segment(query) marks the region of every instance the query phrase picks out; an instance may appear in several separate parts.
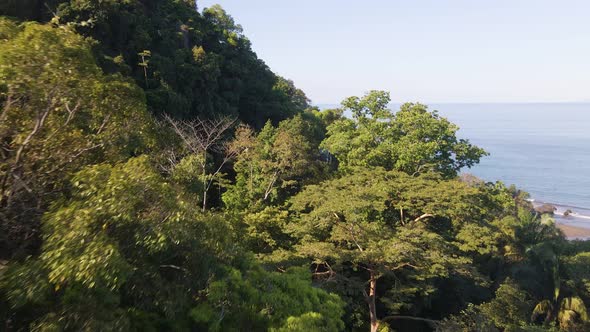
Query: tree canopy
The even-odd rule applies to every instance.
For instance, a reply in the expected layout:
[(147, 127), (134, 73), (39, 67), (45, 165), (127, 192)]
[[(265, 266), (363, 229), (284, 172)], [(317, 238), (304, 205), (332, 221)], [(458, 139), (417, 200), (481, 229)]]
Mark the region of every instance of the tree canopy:
[(584, 241), (568, 241), (550, 215), (535, 212), (526, 192), (499, 182), (486, 182), (462, 172), (488, 154), (459, 135), (458, 127), (425, 105), (410, 102), (392, 112), (388, 91), (374, 91), (344, 100), (340, 108), (324, 110), (314, 107), (293, 81), (276, 75), (256, 56), (241, 26), (218, 4), (199, 12), (193, 0), (39, 0), (0, 2), (0, 331), (579, 331), (590, 330), (586, 304), (590, 302), (590, 245)]
[(398, 170), (411, 174), (434, 170), (448, 177), (456, 176), (460, 169), (473, 166), (486, 154), (484, 150), (470, 144), (468, 140), (456, 138), (458, 127), (439, 115), (436, 111), (430, 113), (425, 105), (408, 103), (402, 105), (399, 111), (394, 113), (387, 108), (390, 102), (389, 93), (382, 91), (372, 91), (361, 98), (353, 96), (342, 101), (343, 111), (351, 113), (352, 118), (341, 118), (327, 127), (328, 135), (322, 146), (336, 156), (343, 166), (383, 167), (389, 170)]

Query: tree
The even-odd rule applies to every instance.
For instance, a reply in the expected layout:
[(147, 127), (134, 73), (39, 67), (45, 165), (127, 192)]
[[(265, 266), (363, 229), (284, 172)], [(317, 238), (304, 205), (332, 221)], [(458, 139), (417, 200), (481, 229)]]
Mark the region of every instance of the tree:
[(38, 248), (38, 219), (53, 199), (63, 191), (69, 176), (87, 164), (105, 161), (121, 161), (154, 145), (155, 141), (152, 130), (152, 121), (145, 108), (145, 99), (142, 91), (119, 75), (104, 75), (95, 63), (88, 41), (66, 28), (56, 28), (34, 24), (19, 26), (5, 19), (0, 19), (0, 27), (5, 38), (0, 41), (0, 194), (0, 226), (3, 237), (0, 241), (3, 255), (11, 255), (18, 250), (24, 255), (32, 249)]
[[(314, 276), (336, 283), (340, 289), (358, 289), (368, 308), (371, 331), (376, 331), (383, 320), (401, 319), (405, 317), (380, 317), (379, 312), (398, 313), (414, 295), (426, 296), (435, 290), (431, 283), (434, 279), (447, 277), (453, 269), (460, 271), (470, 260), (457, 255), (457, 250), (440, 235), (433, 230), (437, 220), (451, 217), (450, 209), (442, 207), (454, 204), (451, 200), (438, 196), (439, 192), (433, 194), (430, 188), (446, 186), (445, 182), (424, 176), (415, 178), (399, 172), (377, 169), (358, 169), (338, 179), (326, 181), (319, 185), (308, 186), (299, 194), (292, 199), (293, 210), (299, 213), (301, 219), (290, 224), (290, 232), (299, 241), (295, 248), (296, 254), (311, 259)], [(378, 310), (378, 299), (389, 310)], [(406, 190), (414, 192), (407, 199)], [(450, 199), (456, 193), (446, 192)], [(380, 279), (383, 283), (381, 288), (378, 284)], [(413, 197), (422, 197), (420, 202)]]
[(29, 20), (39, 19), (41, 15), (41, 8), (39, 0), (7, 0), (0, 3), (0, 15), (4, 16), (19, 17)]
[[(156, 115), (168, 114), (177, 119), (209, 118), (215, 116), (239, 117), (242, 121), (260, 129), (269, 117), (276, 123), (297, 113), (299, 109), (287, 91), (279, 88), (281, 81), (253, 51), (249, 40), (245, 37), (239, 24), (220, 6), (212, 6), (199, 13), (194, 1), (184, 0), (123, 1), (117, 0), (11, 0), (0, 3), (0, 15), (16, 16), (20, 20), (32, 19), (73, 29), (78, 33), (95, 41), (93, 50), (100, 67), (107, 73), (119, 73), (136, 81), (145, 91), (148, 109)], [(145, 67), (148, 61), (142, 61), (143, 50), (150, 50), (149, 69)], [(203, 50), (203, 57), (194, 58), (192, 50)]]
[(425, 105), (408, 103), (401, 106), (400, 110), (394, 114), (387, 107), (390, 101), (389, 93), (381, 91), (372, 91), (363, 97), (349, 97), (342, 102), (343, 109), (352, 113), (352, 119), (342, 118), (332, 123), (328, 128), (327, 138), (321, 146), (337, 157), (343, 167), (358, 166), (372, 167), (379, 166), (389, 170), (399, 170), (413, 175), (428, 170), (436, 171), (447, 177), (454, 177), (461, 168), (474, 166), (486, 152), (482, 149), (471, 145), (468, 140), (458, 139), (456, 135), (458, 127), (439, 115), (436, 111), (430, 113)]
[(480, 309), (483, 315), (489, 318), (498, 328), (507, 329), (528, 325), (529, 317), (534, 305), (530, 298), (529, 294), (522, 290), (517, 283), (510, 279), (506, 279), (495, 292), (495, 297), (489, 302), (480, 305)]
[[(212, 119), (198, 119), (190, 121), (185, 121), (175, 120), (169, 116), (166, 116), (166, 121), (171, 125), (173, 130), (181, 139), (189, 153), (193, 154), (200, 167), (200, 174), (202, 186), (202, 210), (205, 211), (207, 207), (207, 194), (215, 180), (218, 180), (224, 167), (239, 151), (230, 145), (225, 143), (225, 133), (235, 124), (235, 119), (226, 118)], [(221, 162), (217, 165), (211, 166), (210, 154), (216, 154), (221, 155)]]
[(258, 206), (273, 203), (280, 203), (292, 192), (298, 190), (305, 180), (310, 181), (321, 169), (319, 158), (318, 142), (314, 125), (299, 115), (293, 118), (280, 122), (278, 127), (273, 127), (270, 120), (258, 134), (248, 127), (239, 127), (232, 143), (232, 149), (238, 151), (233, 169), (237, 172), (235, 185), (231, 186), (224, 195), (224, 201), (229, 209), (237, 210), (254, 209)]
[[(30, 323), (40, 329), (52, 327), (69, 330), (128, 330), (142, 320), (147, 320), (153, 327), (159, 319), (173, 329), (182, 327), (189, 320), (181, 308), (188, 310), (199, 290), (206, 287), (210, 275), (219, 267), (218, 257), (223, 256), (214, 248), (227, 238), (226, 224), (217, 218), (200, 214), (189, 202), (189, 198), (178, 192), (173, 184), (166, 182), (144, 156), (113, 166), (102, 164), (86, 168), (72, 177), (72, 196), (56, 202), (44, 218), (42, 255), (10, 268), (2, 280), (12, 311), (19, 315), (25, 314), (29, 306), (36, 308), (36, 316), (20, 318), (15, 324)], [(39, 276), (37, 280), (21, 277), (28, 274)]]
[(309, 272), (304, 269), (291, 269), (282, 273), (268, 272), (257, 266), (250, 266), (246, 270), (230, 269), (223, 280), (219, 280), (209, 285), (207, 301), (196, 307), (191, 314), (192, 318), (204, 329), (212, 331), (245, 330), (300, 331), (299, 326), (309, 326), (312, 331), (338, 331), (343, 329), (344, 325), (341, 320), (343, 303), (339, 297), (314, 287), (310, 287)]
[(149, 58), (151, 57), (151, 53), (149, 50), (145, 50), (137, 54), (141, 57), (141, 62), (138, 63), (139, 66), (143, 68), (144, 72), (145, 84), (146, 88), (148, 88), (148, 77), (147, 72), (149, 65)]
[(283, 112), (286, 114), (292, 113), (293, 115), (298, 114), (310, 107), (309, 103), (310, 101), (302, 90), (297, 88), (292, 80), (289, 80), (282, 77), (278, 76), (277, 81), (272, 89), (278, 94), (279, 98), (284, 98), (284, 101), (282, 103), (286, 108)]
[(549, 283), (543, 284), (550, 289), (550, 297), (544, 299), (537, 303), (532, 312), (531, 317), (531, 321), (535, 323), (542, 322), (545, 326), (555, 321), (558, 322), (561, 328), (566, 330), (574, 328), (588, 322), (588, 318), (587, 309), (582, 299), (574, 294), (564, 291), (562, 283), (562, 274), (560, 271), (559, 255), (555, 251), (550, 242), (541, 242), (530, 249), (528, 253), (533, 264), (537, 264), (541, 271), (548, 277)]
[[(144, 327), (172, 330), (208, 329), (213, 330), (242, 329), (248, 327), (259, 329), (280, 328), (290, 320), (309, 322), (308, 316), (314, 317), (314, 326), (331, 331), (342, 330), (342, 302), (337, 296), (311, 286), (308, 271), (295, 269), (282, 273), (264, 271), (236, 242), (236, 236), (222, 215), (202, 213), (190, 203), (191, 196), (181, 191), (176, 184), (163, 178), (145, 155), (117, 165), (95, 165), (78, 172), (72, 181), (72, 197), (58, 201), (45, 217), (44, 232), (45, 240), (40, 257), (30, 259), (23, 264), (10, 267), (0, 279), (0, 283), (15, 317), (20, 317), (15, 328), (25, 328), (28, 322), (33, 329), (90, 330), (135, 330)], [(34, 316), (25, 315), (33, 307)]]

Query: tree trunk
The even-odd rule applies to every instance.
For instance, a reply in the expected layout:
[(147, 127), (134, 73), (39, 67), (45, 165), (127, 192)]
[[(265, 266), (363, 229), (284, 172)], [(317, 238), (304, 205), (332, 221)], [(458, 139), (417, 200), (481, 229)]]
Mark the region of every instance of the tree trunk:
[(203, 193), (202, 211), (203, 212), (207, 211), (206, 210), (207, 198), (207, 190), (205, 189)]
[(377, 280), (375, 277), (375, 273), (371, 271), (369, 287), (369, 291), (367, 299), (368, 304), (369, 308), (370, 320), (370, 332), (377, 332), (379, 326), (379, 322), (377, 318), (375, 299), (376, 297), (376, 286)]
[(204, 160), (202, 166), (202, 174), (203, 180), (202, 178), (203, 190), (202, 213), (206, 211), (207, 200), (208, 182), (208, 181), (206, 173), (206, 161), (207, 163), (206, 155), (206, 151), (203, 156)]

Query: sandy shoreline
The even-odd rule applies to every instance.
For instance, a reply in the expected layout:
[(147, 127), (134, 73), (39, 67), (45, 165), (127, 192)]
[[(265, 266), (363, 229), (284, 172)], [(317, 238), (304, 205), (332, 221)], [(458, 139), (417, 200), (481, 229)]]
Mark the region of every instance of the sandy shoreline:
[(590, 229), (557, 223), (556, 226), (563, 231), (566, 237), (566, 238), (571, 239), (584, 239), (582, 240), (590, 239)]

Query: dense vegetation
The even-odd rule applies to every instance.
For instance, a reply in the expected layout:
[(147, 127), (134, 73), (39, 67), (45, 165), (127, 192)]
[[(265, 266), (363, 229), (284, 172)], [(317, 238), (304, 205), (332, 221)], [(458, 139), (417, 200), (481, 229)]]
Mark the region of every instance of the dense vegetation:
[(549, 330), (584, 331), (590, 329), (585, 303), (590, 303), (590, 244), (566, 241), (549, 216), (535, 214), (525, 193), (501, 183), (486, 183), (458, 172), (476, 164), (487, 152), (457, 137), (457, 127), (422, 104), (404, 104), (396, 113), (388, 109), (389, 94), (378, 90), (344, 100), (340, 109), (320, 111), (309, 106), (305, 94), (290, 81), (272, 73), (252, 50), (239, 25), (218, 5), (198, 12), (192, 0), (12, 0), (0, 2), (0, 86), (0, 329), (10, 331), (341, 331), (544, 331)]

